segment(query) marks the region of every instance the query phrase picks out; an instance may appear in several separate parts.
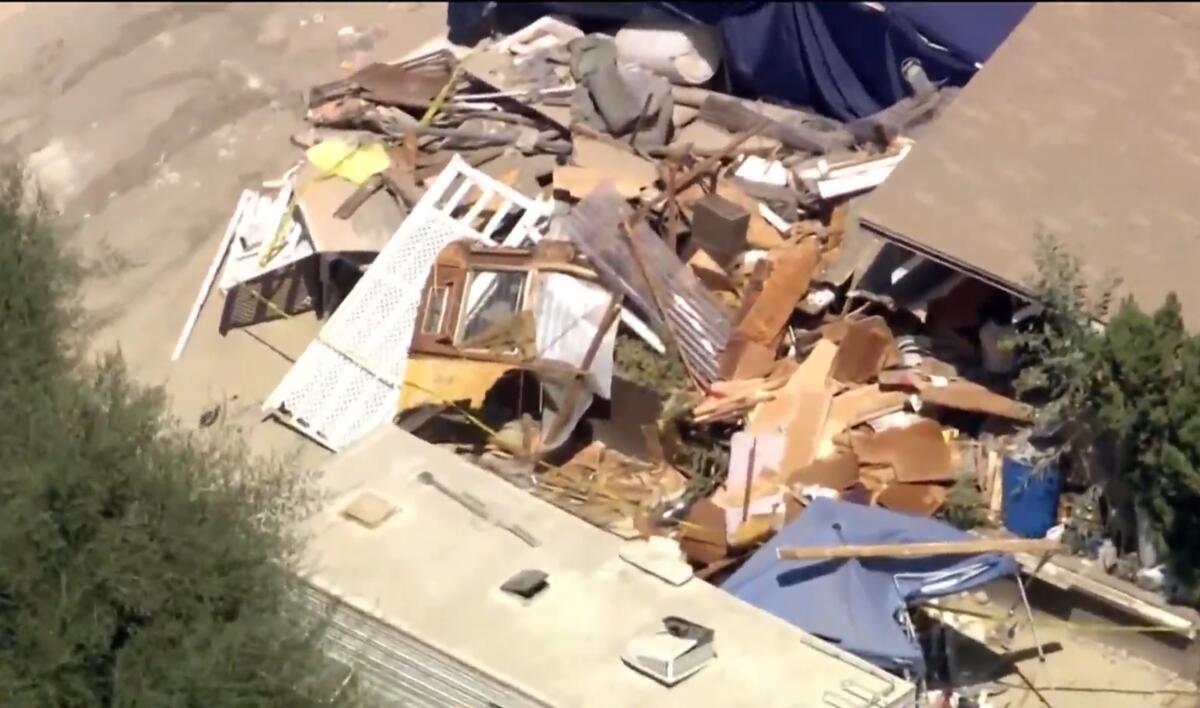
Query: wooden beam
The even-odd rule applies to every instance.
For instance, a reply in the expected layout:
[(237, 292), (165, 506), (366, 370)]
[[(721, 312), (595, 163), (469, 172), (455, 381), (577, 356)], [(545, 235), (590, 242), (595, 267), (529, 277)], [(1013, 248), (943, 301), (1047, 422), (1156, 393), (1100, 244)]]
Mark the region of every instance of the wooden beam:
[(866, 545), (855, 545), (779, 548), (776, 553), (780, 559), (795, 560), (813, 560), (859, 558), (906, 558), (951, 555), (969, 555), (992, 552), (1009, 553), (1054, 553), (1062, 550), (1061, 542), (1045, 539), (981, 538), (967, 541)]

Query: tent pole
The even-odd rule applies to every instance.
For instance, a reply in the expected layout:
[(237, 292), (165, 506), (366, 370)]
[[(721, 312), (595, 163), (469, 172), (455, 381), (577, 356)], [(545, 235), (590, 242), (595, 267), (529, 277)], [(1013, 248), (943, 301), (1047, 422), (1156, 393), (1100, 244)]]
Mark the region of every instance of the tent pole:
[(1036, 626), (1031, 606), (1027, 596), (1024, 583), (1019, 572), (1015, 575), (1022, 603), (1024, 606), (1030, 624), (1030, 628), (1036, 647), (1040, 662), (1045, 664), (1046, 658), (1043, 647), (1037, 633)]

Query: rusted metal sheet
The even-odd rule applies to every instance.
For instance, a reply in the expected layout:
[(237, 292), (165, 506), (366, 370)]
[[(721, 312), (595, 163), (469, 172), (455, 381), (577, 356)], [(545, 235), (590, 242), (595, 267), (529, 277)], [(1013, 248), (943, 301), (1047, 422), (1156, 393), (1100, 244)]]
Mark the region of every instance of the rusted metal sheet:
[(631, 233), (625, 235), (623, 223), (631, 216), (631, 210), (611, 184), (603, 184), (578, 203), (564, 221), (562, 230), (590, 260), (597, 271), (610, 287), (621, 292), (643, 312), (660, 335), (669, 335), (675, 342), (690, 371), (701, 383), (707, 385), (718, 378), (718, 357), (728, 343), (731, 327), (731, 314), (703, 286), (693, 273), (660, 238), (655, 235), (644, 221), (636, 223)]

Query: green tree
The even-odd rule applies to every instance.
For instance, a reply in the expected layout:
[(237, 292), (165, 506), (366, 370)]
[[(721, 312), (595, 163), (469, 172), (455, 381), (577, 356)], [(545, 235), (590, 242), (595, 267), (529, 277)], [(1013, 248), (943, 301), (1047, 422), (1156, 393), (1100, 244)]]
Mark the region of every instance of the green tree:
[(1021, 398), (1038, 406), (1040, 421), (1048, 425), (1076, 422), (1082, 412), (1088, 409), (1093, 384), (1094, 364), (1094, 349), (1101, 335), (1097, 325), (1108, 318), (1112, 291), (1119, 282), (1111, 277), (1097, 287), (1092, 287), (1085, 278), (1080, 260), (1049, 235), (1039, 234), (1035, 256), (1037, 274), (1025, 284), (1044, 309), (1036, 325), (1021, 332), (1009, 344), (1015, 348), (1023, 365), (1015, 387)]
[(1200, 504), (1200, 336), (1190, 336), (1184, 327), (1180, 303), (1172, 293), (1153, 315), (1145, 313), (1132, 299), (1125, 299), (1110, 320), (1111, 294), (1118, 281), (1111, 277), (1097, 288), (1086, 282), (1081, 262), (1051, 237), (1040, 235), (1036, 261), (1039, 272), (1027, 285), (1045, 311), (1035, 325), (1016, 336), (1012, 343), (1022, 357), (1023, 368), (1016, 387), (1024, 399), (1040, 406), (1040, 420), (1049, 424), (1066, 423), (1073, 431), (1065, 451), (1080, 460), (1095, 440), (1111, 441), (1116, 447), (1115, 480), (1149, 522), (1150, 540), (1162, 552), (1190, 602), (1200, 602), (1200, 517), (1192, 511)]
[(82, 360), (76, 294), (81, 270), (28, 203), (19, 175), (11, 170), (0, 182), (0, 705), (17, 707), (104, 706), (294, 706), (345, 705), (354, 699), (343, 687), (347, 669), (327, 660), (320, 651), (320, 626), (300, 612), (293, 586), (298, 540), (290, 530), (313, 501), (306, 480), (251, 460), (241, 445), (185, 431), (166, 415), (161, 392), (131, 384), (118, 355), (91, 364)]
[(1109, 324), (1097, 352), (1092, 405), (1098, 425), (1117, 442), (1119, 475), (1135, 493), (1136, 502), (1149, 520), (1154, 543), (1167, 557), (1170, 567), (1193, 602), (1200, 601), (1200, 520), (1194, 512), (1200, 501), (1200, 338), (1186, 334), (1177, 297), (1172, 294), (1153, 316), (1145, 313), (1130, 299), (1125, 301)]

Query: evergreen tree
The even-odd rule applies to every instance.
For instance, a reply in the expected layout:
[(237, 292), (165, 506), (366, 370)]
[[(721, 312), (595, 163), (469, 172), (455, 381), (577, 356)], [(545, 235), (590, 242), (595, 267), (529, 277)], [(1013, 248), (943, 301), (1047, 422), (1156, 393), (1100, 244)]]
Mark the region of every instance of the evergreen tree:
[(131, 383), (117, 355), (91, 365), (81, 361), (75, 293), (81, 271), (26, 200), (17, 172), (0, 179), (0, 704), (7, 707), (114, 706), (173, 707), (346, 705), (352, 692), (340, 689), (347, 672), (320, 653), (318, 627), (300, 613), (293, 591), (297, 539), (288, 531), (312, 501), (304, 481), (271, 465), (252, 463), (243, 447), (182, 431), (165, 413), (161, 393)]
[[(1149, 522), (1152, 542), (1162, 551), (1189, 601), (1200, 604), (1200, 515), (1194, 513), (1200, 503), (1200, 336), (1190, 336), (1184, 328), (1180, 301), (1172, 294), (1153, 315), (1146, 314), (1131, 298), (1123, 302), (1114, 317), (1108, 318), (1111, 293), (1119, 281), (1113, 277), (1092, 288), (1084, 277), (1081, 261), (1050, 236), (1038, 236), (1037, 275), (1027, 285), (1045, 311), (1036, 324), (1017, 335), (1010, 343), (1021, 356), (1023, 369), (1016, 386), (1021, 397), (1040, 407), (1040, 421), (1050, 424), (1066, 423), (1077, 430), (1071, 437), (1066, 452), (1078, 453), (1098, 439), (1112, 440), (1117, 447), (1116, 474)], [(1095, 325), (1106, 320), (1108, 324), (1102, 331)]]
[(1178, 299), (1172, 294), (1154, 315), (1147, 315), (1131, 300), (1126, 300), (1110, 323), (1098, 351), (1093, 406), (1098, 424), (1117, 440), (1119, 473), (1135, 494), (1137, 504), (1148, 517), (1155, 545), (1166, 554), (1168, 563), (1192, 601), (1200, 601), (1200, 520), (1194, 511), (1200, 504), (1200, 365), (1200, 339), (1185, 332)]

